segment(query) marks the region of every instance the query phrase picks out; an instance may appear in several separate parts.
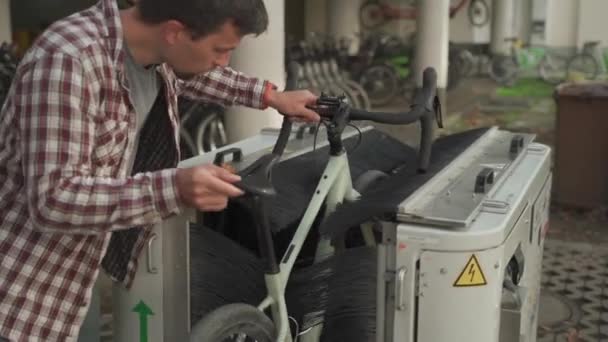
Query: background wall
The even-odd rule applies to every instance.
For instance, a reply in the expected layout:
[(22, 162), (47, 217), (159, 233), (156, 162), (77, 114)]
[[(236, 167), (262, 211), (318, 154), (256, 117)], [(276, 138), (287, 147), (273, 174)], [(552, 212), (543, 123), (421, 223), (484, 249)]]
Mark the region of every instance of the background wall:
[(608, 47), (608, 0), (579, 0), (579, 8), (578, 31), (576, 36), (577, 40), (577, 46), (582, 46), (585, 41), (601, 41), (603, 47)]
[(12, 33), (11, 27), (10, 4), (10, 0), (0, 0), (0, 42), (6, 42), (11, 41)]

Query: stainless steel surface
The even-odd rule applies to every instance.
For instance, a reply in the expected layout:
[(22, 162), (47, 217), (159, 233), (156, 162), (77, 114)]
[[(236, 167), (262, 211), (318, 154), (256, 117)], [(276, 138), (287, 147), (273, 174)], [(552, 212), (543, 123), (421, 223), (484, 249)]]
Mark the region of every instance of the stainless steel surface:
[[(493, 189), (497, 188), (508, 173), (519, 163), (527, 147), (534, 140), (534, 135), (510, 133), (493, 128), (480, 138), (461, 155), (406, 200), (400, 204), (398, 212), (398, 220), (402, 222), (414, 222), (451, 227), (466, 227), (480, 210), (482, 206), (489, 206), (504, 205), (492, 202)], [(485, 167), (494, 171), (494, 181), (485, 193), (475, 193), (476, 178)], [(514, 160), (510, 153), (511, 139), (517, 135), (524, 138), (522, 151)]]

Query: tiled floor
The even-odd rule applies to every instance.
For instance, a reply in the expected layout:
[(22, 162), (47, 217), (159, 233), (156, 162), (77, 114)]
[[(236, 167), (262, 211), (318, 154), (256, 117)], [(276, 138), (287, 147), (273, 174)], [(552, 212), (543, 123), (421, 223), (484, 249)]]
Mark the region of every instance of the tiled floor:
[[(553, 240), (546, 243), (543, 260), (542, 292), (557, 299), (563, 298), (563, 303), (569, 304), (561, 307), (553, 305), (541, 306), (540, 321), (550, 322), (555, 324), (544, 326), (539, 322), (538, 342), (568, 341), (569, 334), (574, 342), (589, 342), (608, 341), (608, 247), (588, 244), (558, 241)], [(569, 318), (561, 323), (555, 322), (560, 318)]]

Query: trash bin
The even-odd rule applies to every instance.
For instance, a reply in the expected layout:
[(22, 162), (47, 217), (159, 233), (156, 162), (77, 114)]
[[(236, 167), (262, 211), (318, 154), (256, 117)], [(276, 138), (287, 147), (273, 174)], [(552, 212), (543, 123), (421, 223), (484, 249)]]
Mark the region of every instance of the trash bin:
[(608, 205), (608, 82), (599, 82), (580, 84), (563, 84), (557, 87), (554, 95), (557, 107), (555, 138), (555, 172), (554, 197), (557, 203), (579, 208), (590, 209)]

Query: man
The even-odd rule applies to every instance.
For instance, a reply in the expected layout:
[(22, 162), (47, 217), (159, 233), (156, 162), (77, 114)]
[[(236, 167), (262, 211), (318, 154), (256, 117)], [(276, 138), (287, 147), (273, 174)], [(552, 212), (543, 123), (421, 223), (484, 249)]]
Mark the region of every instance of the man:
[(114, 0), (101, 0), (96, 6), (55, 23), (40, 37), (22, 61), (0, 119), (0, 337), (13, 341), (74, 341), (89, 305), (91, 289), (101, 266), (116, 280), (130, 287), (137, 265), (137, 260), (154, 224), (189, 207), (205, 211), (218, 211), (226, 206), (228, 198), (241, 195), (242, 191), (232, 184), (240, 178), (214, 165), (177, 170), (179, 138), (178, 131), (177, 95), (230, 105), (237, 104), (258, 108), (272, 107), (297, 120), (316, 121), (319, 116), (305, 107), (317, 99), (309, 91), (277, 92), (270, 82), (247, 77), (226, 67), (231, 54), (245, 34), (259, 35), (267, 29), (268, 19), (262, 0), (139, 0), (134, 8), (119, 11)]

